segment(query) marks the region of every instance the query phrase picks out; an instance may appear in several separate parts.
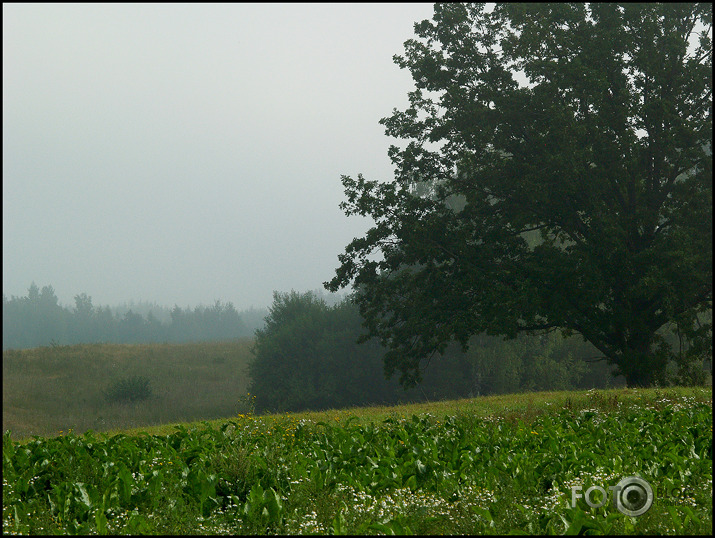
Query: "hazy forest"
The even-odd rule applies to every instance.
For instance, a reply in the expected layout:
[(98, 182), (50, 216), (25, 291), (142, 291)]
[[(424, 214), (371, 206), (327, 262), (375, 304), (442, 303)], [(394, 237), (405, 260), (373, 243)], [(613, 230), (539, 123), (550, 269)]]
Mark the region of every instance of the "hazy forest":
[[(194, 342), (226, 342), (253, 339), (252, 353), (248, 357), (251, 394), (256, 395), (256, 411), (291, 411), (468, 397), (489, 394), (502, 394), (524, 390), (558, 390), (618, 387), (625, 385), (623, 378), (611, 376), (611, 367), (598, 358), (598, 351), (579, 337), (563, 338), (559, 335), (525, 336), (506, 341), (500, 337), (483, 335), (472, 339), (470, 349), (465, 353), (455, 344), (425, 364), (423, 382), (406, 389), (401, 386), (396, 375), (386, 378), (383, 360), (385, 350), (375, 338), (360, 344), (358, 340), (364, 330), (358, 308), (347, 298), (340, 300), (319, 291), (276, 293), (270, 309), (254, 309), (238, 312), (231, 303), (216, 302), (210, 307), (181, 308), (177, 306), (171, 309), (142, 301), (113, 307), (93, 305), (92, 298), (85, 293), (76, 294), (73, 308), (61, 305), (51, 284), (40, 288), (33, 282), (25, 297), (3, 297), (3, 356), (16, 350), (35, 348), (62, 349), (65, 358), (70, 346), (82, 344), (176, 344)], [(209, 360), (199, 353), (195, 361)]]
[(267, 312), (266, 308), (253, 308), (238, 312), (231, 302), (225, 303), (217, 301), (211, 306), (201, 306), (181, 308), (176, 305), (172, 309), (152, 303), (140, 301), (111, 307), (93, 305), (91, 296), (81, 292), (74, 296), (75, 303), (72, 308), (59, 304), (54, 288), (50, 285), (39, 288), (33, 281), (26, 296), (7, 298), (3, 293), (3, 349), (23, 349), (51, 345), (64, 345), (84, 343), (176, 343), (206, 341), (221, 341), (250, 336), (262, 325)]
[[(253, 396), (256, 411), (295, 411), (468, 397), (524, 391), (567, 390), (623, 387), (625, 382), (588, 342), (577, 336), (565, 338), (556, 332), (542, 335), (522, 335), (508, 341), (498, 336), (480, 335), (472, 338), (466, 353), (456, 343), (424, 363), (422, 382), (404, 388), (396, 375), (387, 376), (383, 358), (386, 350), (374, 337), (358, 344), (365, 327), (358, 308), (348, 297), (338, 300), (318, 291), (306, 292), (274, 293), (274, 301), (269, 309), (238, 312), (231, 303), (216, 302), (212, 307), (179, 308), (170, 309), (143, 302), (115, 307), (95, 307), (86, 293), (76, 294), (74, 309), (59, 304), (52, 285), (39, 288), (33, 283), (25, 297), (3, 297), (3, 337), (4, 361), (17, 354), (14, 350), (43, 347), (49, 352), (55, 348), (68, 358), (74, 344), (130, 344), (208, 342), (237, 342), (248, 368), (247, 386)], [(671, 365), (671, 382), (677, 384), (702, 384), (708, 381), (709, 362), (690, 379), (680, 379), (675, 365)], [(211, 358), (199, 352), (195, 358), (196, 365)], [(140, 363), (144, 348), (135, 347), (133, 352)], [(138, 362), (135, 375), (145, 375)], [(672, 345), (677, 345), (677, 336), (669, 334)], [(253, 343), (246, 348), (246, 337)], [(77, 353), (82, 356), (84, 349), (77, 348)], [(146, 362), (147, 371), (154, 367)]]

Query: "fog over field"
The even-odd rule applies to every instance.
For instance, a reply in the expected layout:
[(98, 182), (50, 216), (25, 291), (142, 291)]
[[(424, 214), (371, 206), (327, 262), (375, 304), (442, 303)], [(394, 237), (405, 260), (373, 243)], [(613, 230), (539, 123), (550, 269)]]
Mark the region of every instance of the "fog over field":
[(431, 4), (263, 4), (61, 5), (3, 4), (3, 294), (25, 296), (30, 283), (53, 286), (61, 304), (72, 305), (74, 295), (85, 291), (97, 305), (142, 300), (168, 306), (210, 304), (216, 299), (233, 302), (238, 309), (270, 305), (273, 291), (313, 290), (332, 277), (344, 246), (367, 229), (369, 221), (345, 217), (337, 206), (343, 198), (340, 174), (387, 180), (393, 176), (387, 152), (390, 142), (378, 120), (407, 105), (407, 92), (413, 88), (410, 74), (394, 65), (392, 56), (403, 52), (403, 42), (414, 36), (413, 23), (432, 17)]

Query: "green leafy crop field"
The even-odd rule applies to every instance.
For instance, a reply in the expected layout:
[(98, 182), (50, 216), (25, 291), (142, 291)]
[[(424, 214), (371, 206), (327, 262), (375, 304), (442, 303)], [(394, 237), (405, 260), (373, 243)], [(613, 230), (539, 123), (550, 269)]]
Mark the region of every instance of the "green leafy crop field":
[[(544, 533), (709, 534), (712, 529), (712, 389), (675, 388), (527, 394), (398, 407), (262, 416), (243, 414), (227, 420), (150, 428), (113, 434), (68, 434), (16, 443), (6, 434), (3, 441), (3, 527), (5, 533), (295, 534), (299, 533), (366, 534), (419, 533), (423, 534)], [(640, 509), (643, 503), (612, 488), (627, 476), (641, 478), (651, 487), (650, 508), (640, 515), (625, 515), (620, 508)]]

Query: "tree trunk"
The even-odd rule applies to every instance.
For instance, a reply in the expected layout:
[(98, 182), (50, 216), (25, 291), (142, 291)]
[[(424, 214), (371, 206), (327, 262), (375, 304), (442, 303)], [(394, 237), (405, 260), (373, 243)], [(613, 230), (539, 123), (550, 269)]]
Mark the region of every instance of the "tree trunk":
[(641, 369), (634, 369), (624, 372), (628, 389), (629, 388), (647, 388), (652, 386), (654, 377), (653, 372), (647, 368)]
[(624, 352), (618, 365), (626, 380), (628, 388), (647, 388), (653, 386), (655, 381), (664, 377), (665, 370), (667, 363), (667, 357), (657, 353), (653, 349), (654, 334), (646, 337), (634, 338), (629, 341), (629, 346)]

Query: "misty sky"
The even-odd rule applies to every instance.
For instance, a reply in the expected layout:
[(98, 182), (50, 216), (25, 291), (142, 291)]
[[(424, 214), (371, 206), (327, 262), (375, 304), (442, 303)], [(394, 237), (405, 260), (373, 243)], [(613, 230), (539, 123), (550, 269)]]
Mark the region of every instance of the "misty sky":
[(386, 180), (393, 176), (386, 149), (396, 140), (387, 137), (378, 120), (407, 105), (407, 92), (413, 89), (410, 73), (393, 64), (392, 55), (403, 53), (403, 42), (414, 36), (413, 23), (432, 17), (432, 4), (211, 4), (171, 5), (3, 4), (3, 294), (24, 296), (33, 280), (38, 286), (53, 285), (61, 304), (72, 307), (74, 295), (85, 291), (97, 306), (143, 300), (170, 307), (232, 301), (238, 309), (271, 305), (273, 291), (320, 289), (333, 275), (345, 246), (369, 227), (369, 220), (344, 216), (337, 206), (343, 198), (340, 174)]

